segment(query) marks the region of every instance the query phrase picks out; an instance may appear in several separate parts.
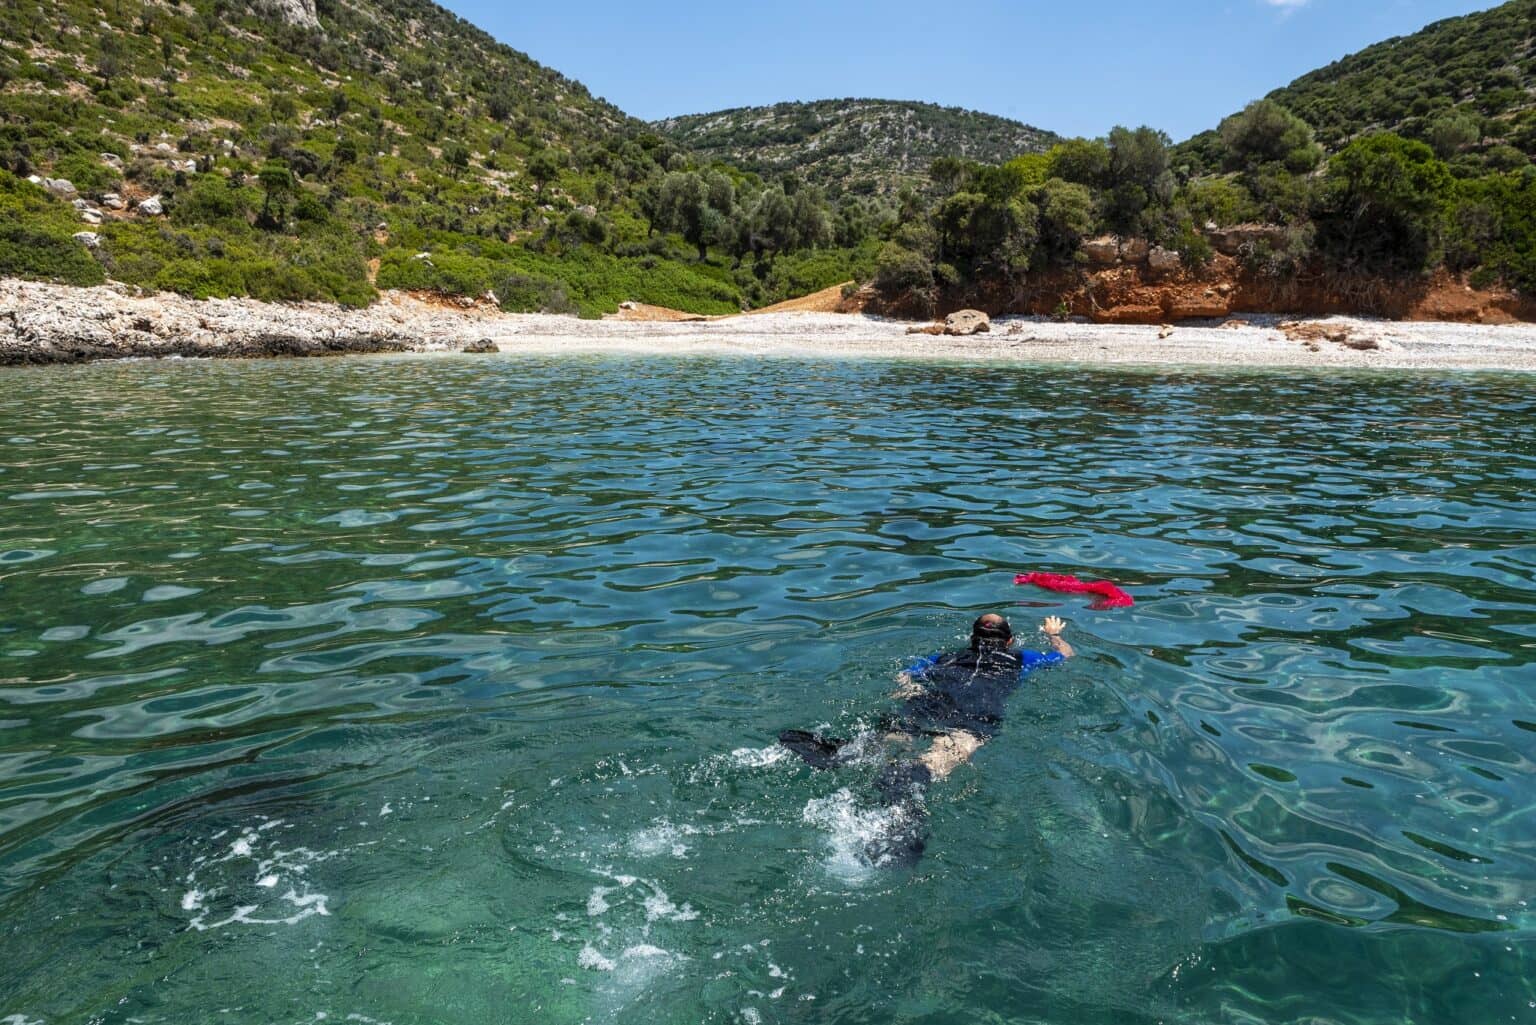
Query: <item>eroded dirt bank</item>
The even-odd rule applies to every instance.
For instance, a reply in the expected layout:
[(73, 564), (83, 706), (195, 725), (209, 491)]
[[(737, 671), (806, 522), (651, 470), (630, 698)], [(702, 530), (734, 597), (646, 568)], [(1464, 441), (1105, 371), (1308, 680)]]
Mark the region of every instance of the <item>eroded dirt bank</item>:
[[(940, 295), (935, 312), (941, 315), (963, 308), (978, 308), (994, 316), (1013, 314), (1082, 317), (1099, 324), (1163, 324), (1195, 319), (1271, 314), (1301, 317), (1362, 316), (1402, 321), (1432, 321), (1487, 324), (1536, 323), (1536, 300), (1502, 288), (1477, 289), (1444, 272), (1428, 278), (1405, 280), (1342, 277), (1310, 272), (1282, 280), (1246, 272), (1238, 259), (1218, 253), (1206, 268), (1158, 271), (1144, 261), (1116, 261), (1115, 265), (1033, 276), (1019, 290), (1002, 288)], [(868, 292), (867, 310), (886, 315), (926, 319), (929, 312), (916, 297), (908, 295), (888, 301)]]

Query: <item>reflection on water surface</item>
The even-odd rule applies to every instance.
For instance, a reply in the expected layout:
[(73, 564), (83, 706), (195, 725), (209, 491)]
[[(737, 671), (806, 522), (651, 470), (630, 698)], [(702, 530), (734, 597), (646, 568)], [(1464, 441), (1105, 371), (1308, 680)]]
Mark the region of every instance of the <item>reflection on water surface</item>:
[[(1536, 400), (1526, 377), (1129, 373), (846, 362), (448, 358), (285, 363), (92, 366), (6, 373), (0, 424), (0, 1015), (28, 1022), (507, 1022), (1526, 1022), (1536, 1020), (1533, 646), (1536, 638)], [(815, 775), (770, 744), (784, 726), (868, 727), (906, 658), (957, 642), (972, 615), (1008, 605), (1017, 626), (1063, 611), (1083, 658), (1031, 678), (998, 738), (931, 796), (930, 854), (913, 873), (871, 871), (858, 854), (877, 818), (868, 764)], [(1009, 583), (1031, 567), (1109, 576), (1131, 587), (1137, 608), (1103, 612)]]

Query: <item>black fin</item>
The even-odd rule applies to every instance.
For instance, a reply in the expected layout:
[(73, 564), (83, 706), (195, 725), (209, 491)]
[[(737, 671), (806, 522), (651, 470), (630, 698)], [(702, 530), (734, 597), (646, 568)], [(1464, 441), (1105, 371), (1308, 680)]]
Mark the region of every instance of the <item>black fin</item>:
[(778, 736), (779, 743), (798, 755), (810, 766), (820, 770), (829, 769), (836, 765), (838, 753), (848, 741), (832, 738), (827, 738), (802, 730), (785, 730)]
[(915, 801), (932, 781), (932, 772), (920, 762), (891, 762), (884, 768), (875, 782), (875, 787), (887, 804), (899, 804)]
[(887, 764), (875, 781), (875, 788), (885, 804), (894, 811), (890, 831), (869, 841), (865, 847), (865, 856), (873, 866), (884, 868), (911, 868), (919, 862), (924, 853), (928, 837), (928, 813), (923, 799), (927, 788), (933, 779), (932, 772), (922, 763), (914, 761), (897, 761)]
[(872, 866), (880, 868), (912, 868), (920, 861), (925, 851), (928, 835), (924, 816), (922, 820), (914, 821), (891, 833), (871, 840), (865, 845), (864, 854)]

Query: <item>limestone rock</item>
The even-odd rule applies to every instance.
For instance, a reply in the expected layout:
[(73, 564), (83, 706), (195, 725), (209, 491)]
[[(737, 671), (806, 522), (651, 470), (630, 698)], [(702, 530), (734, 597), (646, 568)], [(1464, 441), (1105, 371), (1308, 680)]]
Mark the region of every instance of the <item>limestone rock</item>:
[(108, 152), (103, 152), (99, 154), (99, 159), (104, 163), (114, 168), (121, 168), (123, 160), (117, 154)]
[(465, 353), (494, 353), (499, 352), (499, 348), (491, 339), (485, 338), (481, 338), (466, 344), (461, 351)]
[(157, 216), (163, 214), (164, 210), (162, 201), (159, 195), (154, 195), (143, 200), (139, 203), (137, 208), (139, 213), (148, 216)]
[(88, 224), (94, 225), (98, 225), (102, 223), (103, 217), (99, 210), (87, 209), (80, 212), (80, 216), (81, 220)]
[(1120, 255), (1118, 242), (1111, 235), (1085, 241), (1081, 246), (1091, 265), (1103, 267), (1111, 266), (1119, 261)]
[(155, 145), (154, 149), (158, 154), (167, 156), (176, 152), (174, 147), (166, 142), (160, 142)]
[(268, 13), (277, 17), (288, 24), (297, 27), (311, 29), (319, 29), (320, 25), (317, 13), (315, 0), (257, 0), (257, 6)]
[(1273, 248), (1284, 246), (1286, 239), (1285, 227), (1268, 224), (1242, 224), (1209, 232), (1209, 239), (1213, 247), (1220, 253), (1230, 256), (1237, 256), (1262, 242)]
[(990, 331), (990, 321), (987, 315), (980, 311), (968, 309), (955, 312), (946, 317), (944, 327), (944, 334), (952, 336), (966, 336)]
[(1172, 273), (1178, 271), (1182, 265), (1181, 255), (1177, 251), (1169, 250), (1157, 245), (1149, 250), (1146, 259), (1149, 269), (1160, 274)]
[(63, 199), (72, 199), (76, 196), (78, 191), (75, 185), (67, 179), (57, 178), (43, 178), (41, 183), (45, 190), (57, 197)]
[(1146, 239), (1129, 238), (1121, 240), (1119, 248), (1119, 256), (1125, 261), (1131, 263), (1139, 263), (1149, 258), (1150, 246)]
[(72, 237), (86, 246), (93, 249), (99, 247), (101, 240), (101, 236), (95, 232), (85, 231), (74, 233)]
[(125, 203), (119, 194), (114, 192), (110, 192), (103, 195), (101, 201), (101, 206), (114, 210), (121, 210), (125, 208)]

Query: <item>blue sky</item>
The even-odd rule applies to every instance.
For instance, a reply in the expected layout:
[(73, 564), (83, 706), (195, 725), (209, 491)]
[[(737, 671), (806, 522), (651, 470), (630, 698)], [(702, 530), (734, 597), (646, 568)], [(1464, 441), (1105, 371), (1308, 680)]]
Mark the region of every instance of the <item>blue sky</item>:
[(948, 3), (938, 0), (837, 3), (806, 0), (645, 3), (598, 0), (572, 3), (439, 0), (492, 35), (588, 86), (593, 93), (644, 119), (780, 101), (853, 96), (921, 100), (985, 110), (1066, 134), (1101, 135), (1115, 124), (1150, 124), (1181, 140), (1295, 77), (1381, 39), (1410, 33), (1435, 20), (1496, 6), (1484, 0), (1202, 0), (1170, 4), (1131, 0), (1084, 0)]

